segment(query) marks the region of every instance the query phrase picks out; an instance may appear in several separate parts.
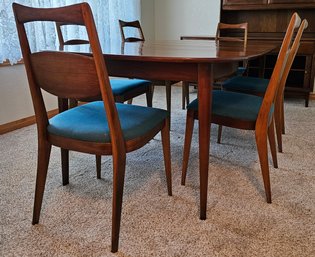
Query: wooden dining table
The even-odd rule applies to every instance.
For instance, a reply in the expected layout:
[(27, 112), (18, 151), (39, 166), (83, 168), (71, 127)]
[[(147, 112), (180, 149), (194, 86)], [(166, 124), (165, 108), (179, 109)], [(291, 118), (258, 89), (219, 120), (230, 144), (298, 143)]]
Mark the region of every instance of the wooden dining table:
[(214, 40), (179, 40), (175, 41), (152, 41), (112, 44), (111, 47), (103, 47), (103, 54), (107, 67), (110, 76), (148, 79), (149, 80), (161, 80), (184, 81), (196, 82), (198, 86), (199, 110), (198, 114), (199, 126), (199, 162), (200, 184), (200, 219), (205, 220), (206, 218), (208, 186), (211, 115), (212, 87), (214, 79), (233, 73), (237, 68), (240, 61), (248, 60), (262, 56), (270, 52), (278, 46), (276, 45), (249, 41), (245, 48), (243, 43), (233, 42), (217, 42)]

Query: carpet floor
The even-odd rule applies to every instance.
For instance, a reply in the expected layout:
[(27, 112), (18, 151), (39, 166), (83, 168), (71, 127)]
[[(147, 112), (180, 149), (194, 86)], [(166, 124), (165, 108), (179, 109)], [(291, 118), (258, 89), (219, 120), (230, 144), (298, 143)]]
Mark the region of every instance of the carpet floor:
[[(285, 106), (286, 124), (286, 133), (283, 137), (283, 146), (284, 152), (278, 155), (279, 169), (274, 169), (270, 164), (270, 170), (273, 204), (266, 204), (263, 185), (253, 132), (224, 128), (221, 145), (216, 143), (217, 126), (213, 125), (211, 132), (211, 149), (209, 169), (207, 219), (203, 222), (199, 218), (198, 131), (196, 122), (194, 133), (186, 186), (180, 186), (182, 153), (185, 129), (185, 111), (181, 109), (181, 89), (173, 86), (172, 93), (171, 145), (172, 156), (173, 196), (169, 197), (167, 192), (160, 135), (144, 147), (127, 155), (127, 162), (119, 252), (115, 254), (110, 253), (111, 231), (112, 177), (112, 158), (105, 155), (102, 159), (102, 179), (96, 179), (95, 159), (92, 155), (70, 152), (70, 185), (62, 186), (61, 177), (60, 150), (54, 147), (52, 151), (40, 221), (38, 225), (31, 225), (36, 169), (37, 148), (36, 129), (34, 125), (0, 136), (0, 256), (123, 256), (127, 257), (154, 256), (267, 256), (291, 257), (315, 256), (315, 113), (315, 101), (310, 101), (310, 107), (305, 108), (302, 100), (286, 100)], [(165, 108), (165, 88), (156, 86), (153, 105)], [(145, 105), (144, 96), (134, 100), (134, 104)], [(191, 98), (195, 97), (197, 93), (191, 92)]]

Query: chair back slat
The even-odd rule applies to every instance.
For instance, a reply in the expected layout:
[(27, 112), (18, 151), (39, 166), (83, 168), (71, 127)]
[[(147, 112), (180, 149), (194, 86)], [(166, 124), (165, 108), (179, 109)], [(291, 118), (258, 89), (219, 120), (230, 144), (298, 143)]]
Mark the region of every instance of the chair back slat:
[(100, 88), (94, 61), (93, 58), (87, 56), (62, 52), (39, 52), (31, 55), (30, 58), (34, 76), (38, 86), (48, 92), (61, 98), (72, 98), (79, 99), (100, 96)]
[(24, 23), (36, 21), (52, 21), (66, 23), (71, 23), (79, 25), (84, 25), (84, 19), (82, 13), (81, 4), (76, 4), (71, 6), (71, 15), (69, 15), (69, 6), (56, 8), (34, 8), (21, 5), (17, 4), (14, 4), (15, 14), (16, 20), (20, 23)]
[[(247, 44), (248, 30), (248, 22), (236, 24), (228, 24), (219, 22), (217, 26), (216, 36), (215, 39), (218, 40), (223, 41), (227, 41), (244, 42), (244, 46), (248, 45)], [(230, 33), (233, 32), (236, 34), (239, 34), (239, 36), (227, 36), (222, 33), (223, 30), (223, 32), (225, 31)]]
[[(132, 42), (145, 41), (144, 33), (143, 33), (139, 20), (131, 21), (125, 21), (119, 20), (120, 31), (121, 33), (122, 42)], [(137, 29), (138, 33), (138, 37), (127, 37), (125, 33), (124, 28), (129, 28), (127, 27)]]
[(61, 50), (63, 50), (65, 45), (74, 45), (89, 44), (89, 41), (84, 39), (75, 39), (65, 40), (63, 36), (62, 29), (60, 29), (64, 26), (71, 25), (75, 25), (77, 24), (72, 24), (64, 22), (56, 22), (56, 28), (59, 44), (60, 51)]

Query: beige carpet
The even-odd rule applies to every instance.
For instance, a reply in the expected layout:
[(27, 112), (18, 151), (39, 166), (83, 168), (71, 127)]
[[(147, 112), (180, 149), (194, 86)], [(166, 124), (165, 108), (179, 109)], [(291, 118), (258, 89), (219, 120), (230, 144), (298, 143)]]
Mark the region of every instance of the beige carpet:
[[(311, 102), (309, 108), (304, 108), (303, 100), (288, 100), (285, 107), (286, 121), (286, 134), (283, 138), (284, 142), (284, 153), (278, 155), (279, 169), (271, 168), (271, 176), (273, 203), (268, 205), (265, 201), (263, 186), (253, 133), (224, 128), (222, 145), (216, 143), (216, 126), (212, 127), (212, 135), (207, 216), (207, 220), (203, 221), (199, 220), (199, 191), (197, 131), (196, 124), (186, 187), (180, 185), (182, 151), (185, 126), (185, 111), (180, 109), (181, 101), (180, 88), (173, 87), (171, 142), (172, 146), (173, 197), (167, 195), (160, 136), (141, 149), (127, 156), (127, 164), (119, 252), (115, 255), (110, 252), (112, 177), (111, 157), (102, 157), (102, 180), (96, 180), (94, 156), (72, 152), (70, 167), (70, 186), (61, 186), (61, 179), (59, 150), (53, 147), (41, 217), (39, 225), (32, 226), (31, 223), (37, 151), (36, 140), (36, 127), (32, 126), (0, 136), (0, 256), (141, 256), (279, 256), (290, 257), (315, 256), (315, 127), (315, 101)], [(157, 86), (154, 98), (154, 105), (165, 107), (165, 89)], [(144, 98), (139, 98), (135, 103), (144, 104)]]

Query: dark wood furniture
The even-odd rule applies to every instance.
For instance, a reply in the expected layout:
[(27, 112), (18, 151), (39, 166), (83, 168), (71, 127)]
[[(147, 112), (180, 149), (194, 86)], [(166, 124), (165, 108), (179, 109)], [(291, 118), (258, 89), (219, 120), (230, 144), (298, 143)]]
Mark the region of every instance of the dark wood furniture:
[[(247, 44), (248, 30), (248, 23), (246, 22), (238, 24), (230, 24), (219, 22), (217, 26), (216, 36), (216, 40), (231, 41), (239, 41), (244, 42), (244, 43), (245, 48)], [(228, 33), (235, 33), (235, 31), (239, 33), (241, 35), (238, 37), (230, 37)]]
[[(287, 79), (298, 50), (300, 46), (300, 40), (304, 31), (308, 25), (308, 21), (304, 20), (294, 42), (287, 61), (283, 71), (278, 90), (275, 103), (274, 117), (275, 119), (276, 131), (278, 147), (278, 151), (282, 152), (283, 149), (282, 144), (282, 135), (285, 131), (284, 104), (284, 90)], [(225, 90), (244, 93), (251, 94), (259, 96), (264, 96), (267, 90), (269, 82), (269, 79), (259, 78), (260, 77), (240, 76), (236, 76), (225, 81), (222, 85), (222, 88)], [(223, 126), (219, 126), (218, 142), (220, 142), (222, 127)]]
[[(247, 44), (247, 37), (248, 23), (232, 24), (221, 23), (219, 22), (217, 26), (216, 35), (214, 38), (217, 41), (222, 41), (243, 42), (244, 46), (245, 48)], [(226, 80), (229, 77), (236, 74), (238, 75), (242, 75), (246, 70), (247, 62), (241, 62), (240, 65), (241, 65), (233, 74), (229, 74), (229, 75), (222, 78), (218, 78), (218, 80), (214, 83), (215, 88), (221, 88), (222, 81)], [(189, 86), (193, 85), (196, 89), (197, 85), (189, 82), (184, 81), (182, 82), (183, 94), (182, 101), (183, 105), (182, 107), (184, 110), (185, 106), (185, 101), (187, 106), (190, 102), (189, 97)], [(194, 40), (206, 39), (205, 38), (189, 36), (188, 37), (183, 36), (182, 35), (181, 40), (189, 39)], [(232, 31), (236, 31), (240, 34), (237, 36), (230, 36), (225, 32), (234, 32)]]
[(210, 137), (210, 128), (212, 84), (214, 78), (229, 74), (238, 67), (238, 62), (255, 58), (268, 53), (274, 49), (276, 45), (267, 43), (261, 44), (258, 42), (248, 43), (247, 47), (245, 51), (242, 43), (234, 42), (223, 42), (219, 45), (214, 41), (179, 41), (170, 42), (156, 41), (150, 42), (126, 43), (125, 52), (120, 54), (109, 47), (103, 46), (103, 56), (105, 60), (109, 74), (113, 76), (134, 77), (152, 80), (161, 80), (190, 81), (198, 83), (198, 90), (199, 106), (204, 111), (198, 113), (199, 131), (200, 197), (200, 219), (206, 219), (208, 179)]
[[(65, 149), (99, 155), (113, 155), (113, 190), (112, 225), (112, 238), (111, 251), (116, 253), (118, 249), (126, 160), (126, 154), (140, 148), (149, 142), (155, 135), (161, 131), (167, 181), (168, 194), (172, 195), (170, 144), (168, 121), (168, 112), (160, 109), (115, 103), (106, 67), (91, 10), (87, 3), (78, 4), (59, 8), (32, 8), (13, 3), (13, 9), (31, 94), (35, 112), (38, 132), (38, 148), (37, 173), (33, 217), (32, 224), (37, 224), (39, 220), (51, 149), (52, 145)], [(31, 52), (25, 28), (25, 22), (42, 21), (67, 22), (86, 26), (92, 53), (88, 56), (83, 54), (58, 51), (47, 51)], [(45, 104), (42, 94), (42, 89), (58, 97), (67, 99), (71, 98), (78, 99), (92, 98), (101, 95), (103, 101), (97, 101), (78, 106), (59, 114), (48, 120)]]
[[(266, 92), (263, 98), (259, 96), (223, 90), (214, 90), (212, 98), (212, 113), (211, 122), (222, 126), (226, 126), (239, 129), (250, 130), (255, 130), (255, 135), (257, 148), (263, 179), (267, 203), (271, 203), (271, 192), (269, 171), (267, 139), (268, 136), (274, 167), (278, 168), (277, 159), (277, 155), (274, 131), (274, 106), (276, 105), (278, 94), (284, 84), (280, 82), (283, 77), (283, 70), (286, 65), (287, 61), (291, 61), (294, 57), (298, 47), (303, 32), (308, 23), (304, 20), (292, 45), (291, 43), (294, 33), (294, 29), (300, 27), (301, 21), (297, 13), (294, 13), (291, 20), (286, 34), (273, 72)], [(187, 113), (185, 139), (183, 158), (182, 185), (186, 184), (185, 183), (194, 123), (194, 119), (198, 119), (198, 98), (187, 107)]]
[[(301, 97), (305, 99), (305, 106), (308, 106), (310, 92), (313, 92), (314, 87), (315, 67), (315, 17), (314, 19), (315, 4), (315, 0), (226, 0), (222, 0), (221, 5), (220, 22), (229, 23), (237, 23), (248, 22), (248, 40), (252, 41), (267, 42), (272, 42), (279, 43), (283, 37), (287, 24), (294, 11), (298, 12), (301, 17), (308, 20), (309, 25), (305, 32), (301, 41), (301, 45), (292, 66), (286, 83), (285, 92), (285, 96), (297, 97)], [(274, 67), (279, 49), (276, 49), (274, 52), (262, 58), (249, 62), (248, 67), (248, 74), (251, 76), (270, 78), (272, 71)]]
[[(139, 20), (131, 21), (128, 22), (128, 21), (119, 20), (120, 30), (121, 34), (122, 42), (132, 42), (145, 41), (145, 39), (143, 31), (141, 26)], [(137, 31), (138, 35), (139, 36), (126, 36), (126, 34), (124, 30), (126, 28), (133, 28)]]
[[(141, 27), (140, 23), (138, 20), (132, 21), (125, 21), (119, 20), (120, 29), (122, 41), (123, 43), (128, 42), (144, 42), (145, 40), (144, 34)], [(171, 111), (171, 88), (172, 84), (174, 84), (178, 82), (179, 81), (173, 81), (165, 80), (167, 81), (161, 80), (156, 80), (152, 81), (153, 85), (153, 89), (154, 89), (154, 85), (158, 85), (157, 86), (161, 85), (166, 87), (166, 97), (167, 109), (170, 113)], [(138, 36), (128, 36), (128, 33), (124, 30), (127, 28), (131, 28), (135, 29)], [(183, 93), (185, 92), (183, 89)]]

